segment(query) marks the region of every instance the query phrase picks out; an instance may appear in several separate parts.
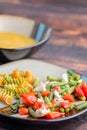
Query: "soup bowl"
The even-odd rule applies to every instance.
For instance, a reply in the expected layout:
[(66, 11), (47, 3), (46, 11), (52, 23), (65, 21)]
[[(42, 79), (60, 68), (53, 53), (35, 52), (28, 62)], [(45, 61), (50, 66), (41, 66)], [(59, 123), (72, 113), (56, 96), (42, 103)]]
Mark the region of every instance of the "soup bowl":
[[(37, 22), (34, 20), (28, 18), (16, 16), (6, 15), (0, 15), (0, 32), (10, 32), (24, 35), (25, 36), (29, 37), (35, 40), (36, 42), (35, 44), (27, 46), (16, 48), (0, 48), (0, 58), (1, 56), (3, 60), (7, 59), (7, 60), (11, 61), (20, 59), (26, 57), (27, 55), (29, 56), (36, 52), (39, 49), (47, 42), (51, 35), (51, 33), (52, 29), (43, 23), (39, 22)], [(0, 44), (2, 44), (1, 42)]]

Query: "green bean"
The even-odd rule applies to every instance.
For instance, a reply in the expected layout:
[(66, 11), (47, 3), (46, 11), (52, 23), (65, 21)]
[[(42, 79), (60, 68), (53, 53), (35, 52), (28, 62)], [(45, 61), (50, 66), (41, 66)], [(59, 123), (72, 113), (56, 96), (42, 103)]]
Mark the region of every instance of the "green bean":
[(67, 70), (67, 73), (72, 76), (76, 74), (72, 71), (70, 70), (69, 70)]
[(75, 106), (76, 110), (80, 110), (86, 108), (87, 106), (87, 101), (84, 102), (80, 104)]
[(67, 72), (70, 76), (69, 77), (69, 81), (73, 80), (74, 79), (76, 81), (78, 81), (82, 78), (74, 72), (70, 70), (67, 71)]
[(57, 83), (53, 83), (51, 84), (50, 85), (51, 90), (52, 89), (59, 84)]
[(48, 97), (46, 95), (44, 98), (45, 103), (48, 104), (49, 108), (51, 105), (51, 103)]
[(18, 110), (17, 104), (12, 104), (14, 105), (10, 105), (11, 111), (13, 113), (17, 113), (17, 109)]
[(50, 81), (59, 81), (59, 78), (55, 78), (50, 76), (47, 76), (47, 80)]
[(71, 87), (66, 91), (66, 93), (71, 94), (74, 92), (75, 88), (75, 86)]
[(36, 117), (35, 111), (31, 108), (33, 107), (29, 107), (28, 109), (30, 114), (33, 118), (37, 118)]
[(61, 93), (63, 95), (68, 94), (72, 94), (74, 92), (75, 88), (75, 86), (74, 86), (72, 87), (71, 87), (64, 89), (63, 90)]
[(68, 83), (65, 81), (61, 81), (63, 82), (58, 82), (57, 85), (61, 86), (62, 85), (66, 85)]
[(73, 79), (72, 75), (71, 77), (70, 75), (68, 78), (69, 81), (72, 81)]
[(48, 83), (46, 86), (47, 91), (48, 90), (51, 90), (51, 86), (50, 88), (51, 85)]
[(66, 85), (64, 89), (61, 90), (64, 91), (65, 91), (69, 89), (71, 87), (68, 85)]
[(53, 88), (56, 86), (61, 86), (62, 84), (62, 86), (67, 84), (67, 82), (65, 81), (61, 82), (58, 82), (52, 83), (51, 82), (50, 87)]
[(63, 96), (67, 94), (66, 92), (62, 92), (61, 95)]
[(51, 82), (54, 81), (55, 81), (59, 84), (60, 83), (64, 83), (65, 85), (65, 81), (61, 78), (56, 78), (49, 76), (47, 76), (47, 80)]
[(62, 90), (61, 94), (63, 95), (67, 94), (67, 91), (71, 88), (68, 86), (64, 86), (66, 87)]
[(76, 76), (76, 81), (80, 80), (82, 78), (80, 76)]
[(13, 111), (17, 109), (16, 108), (14, 105), (10, 105), (10, 107)]
[(42, 94), (39, 92), (37, 92), (37, 97), (41, 99), (43, 99)]
[(78, 82), (73, 80), (71, 81), (70, 81), (67, 83), (71, 86), (77, 86), (78, 84)]
[(25, 105), (19, 102), (17, 102), (17, 106), (20, 107), (18, 108), (25, 107)]
[(54, 93), (52, 91), (49, 96), (49, 100), (52, 101), (54, 97)]
[(61, 85), (60, 88), (63, 89), (66, 87), (65, 85)]
[(46, 86), (47, 91), (48, 90), (51, 90), (53, 88), (55, 88), (53, 87), (57, 85), (57, 83), (48, 83)]
[(53, 89), (55, 86), (60, 86), (62, 88), (64, 85), (64, 89), (65, 88), (64, 84), (65, 85), (68, 83), (64, 81), (60, 82), (58, 82), (54, 81), (56, 82), (51, 82), (46, 85), (46, 89), (49, 90)]

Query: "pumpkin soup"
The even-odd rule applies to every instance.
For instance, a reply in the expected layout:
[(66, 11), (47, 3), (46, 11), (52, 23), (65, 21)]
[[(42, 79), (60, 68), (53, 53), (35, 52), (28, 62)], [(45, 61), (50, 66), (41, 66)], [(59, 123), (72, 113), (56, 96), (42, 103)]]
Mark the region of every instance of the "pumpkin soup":
[(6, 49), (10, 48), (8, 49), (15, 48), (19, 48), (23, 47), (30, 46), (36, 43), (37, 42), (33, 39), (29, 37), (25, 36), (21, 34), (14, 33), (10, 32), (0, 32), (0, 48), (8, 48)]

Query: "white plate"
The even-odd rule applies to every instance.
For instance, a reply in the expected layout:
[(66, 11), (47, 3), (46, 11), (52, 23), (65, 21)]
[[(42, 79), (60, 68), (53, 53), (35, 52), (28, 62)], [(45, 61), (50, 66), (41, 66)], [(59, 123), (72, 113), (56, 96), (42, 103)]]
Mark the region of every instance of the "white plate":
[[(0, 73), (11, 73), (14, 69), (18, 68), (20, 70), (29, 70), (33, 72), (36, 77), (40, 77), (42, 81), (45, 81), (46, 80), (46, 76), (49, 75), (57, 77), (61, 77), (63, 73), (64, 73), (68, 70), (67, 69), (62, 67), (47, 63), (37, 60), (31, 59), (25, 59), (17, 61), (16, 61), (5, 64), (0, 66)], [(16, 116), (17, 115), (13, 116), (7, 115), (0, 113), (0, 116), (2, 116), (8, 119), (16, 119), (14, 120), (32, 124), (49, 124), (50, 122), (53, 123), (69, 119), (73, 118), (82, 114), (87, 111), (87, 109), (85, 109), (73, 115), (70, 115), (70, 116), (58, 119), (50, 120), (42, 119), (44, 120), (36, 119), (20, 118), (18, 115)]]

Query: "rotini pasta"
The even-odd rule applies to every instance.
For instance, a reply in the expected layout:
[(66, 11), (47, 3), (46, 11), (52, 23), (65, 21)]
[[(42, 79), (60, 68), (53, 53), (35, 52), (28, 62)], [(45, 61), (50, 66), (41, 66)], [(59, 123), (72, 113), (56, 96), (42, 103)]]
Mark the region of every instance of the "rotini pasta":
[(12, 104), (13, 100), (15, 96), (23, 93), (29, 93), (33, 88), (32, 84), (34, 81), (34, 76), (32, 72), (28, 71), (20, 71), (17, 69), (15, 69), (11, 74), (5, 73), (4, 74), (0, 74), (0, 86), (4, 86), (4, 88), (0, 88), (0, 101), (1, 101), (7, 104)]
[(17, 85), (24, 83), (24, 78), (20, 77), (21, 78), (17, 78), (7, 77), (9, 78), (5, 78), (3, 83), (4, 85), (7, 84), (19, 84)]
[(33, 83), (34, 79), (34, 76), (32, 72), (28, 71), (25, 72), (25, 77), (26, 81), (30, 82), (28, 83)]
[(25, 85), (26, 86), (20, 85), (19, 86), (12, 84), (8, 84), (10, 85), (5, 85), (5, 89), (7, 93), (10, 92), (8, 93), (12, 93), (13, 96), (15, 96), (19, 94), (26, 93), (30, 92), (31, 88), (30, 87)]
[(1, 89), (0, 90), (0, 101), (1, 101), (9, 105), (12, 104), (13, 100), (13, 98), (11, 94), (12, 93), (8, 94), (10, 93), (5, 91), (7, 90)]
[(4, 85), (3, 84), (4, 78), (3, 76), (0, 76), (0, 86)]
[(13, 75), (11, 76), (17, 78), (21, 77), (25, 77), (25, 71), (21, 70), (20, 72), (18, 69), (15, 69), (11, 75)]
[(21, 77), (20, 76), (19, 71), (18, 69), (15, 69), (12, 74), (12, 77), (17, 78)]
[(25, 77), (25, 73), (22, 69), (20, 72), (19, 70), (19, 74), (21, 77)]

